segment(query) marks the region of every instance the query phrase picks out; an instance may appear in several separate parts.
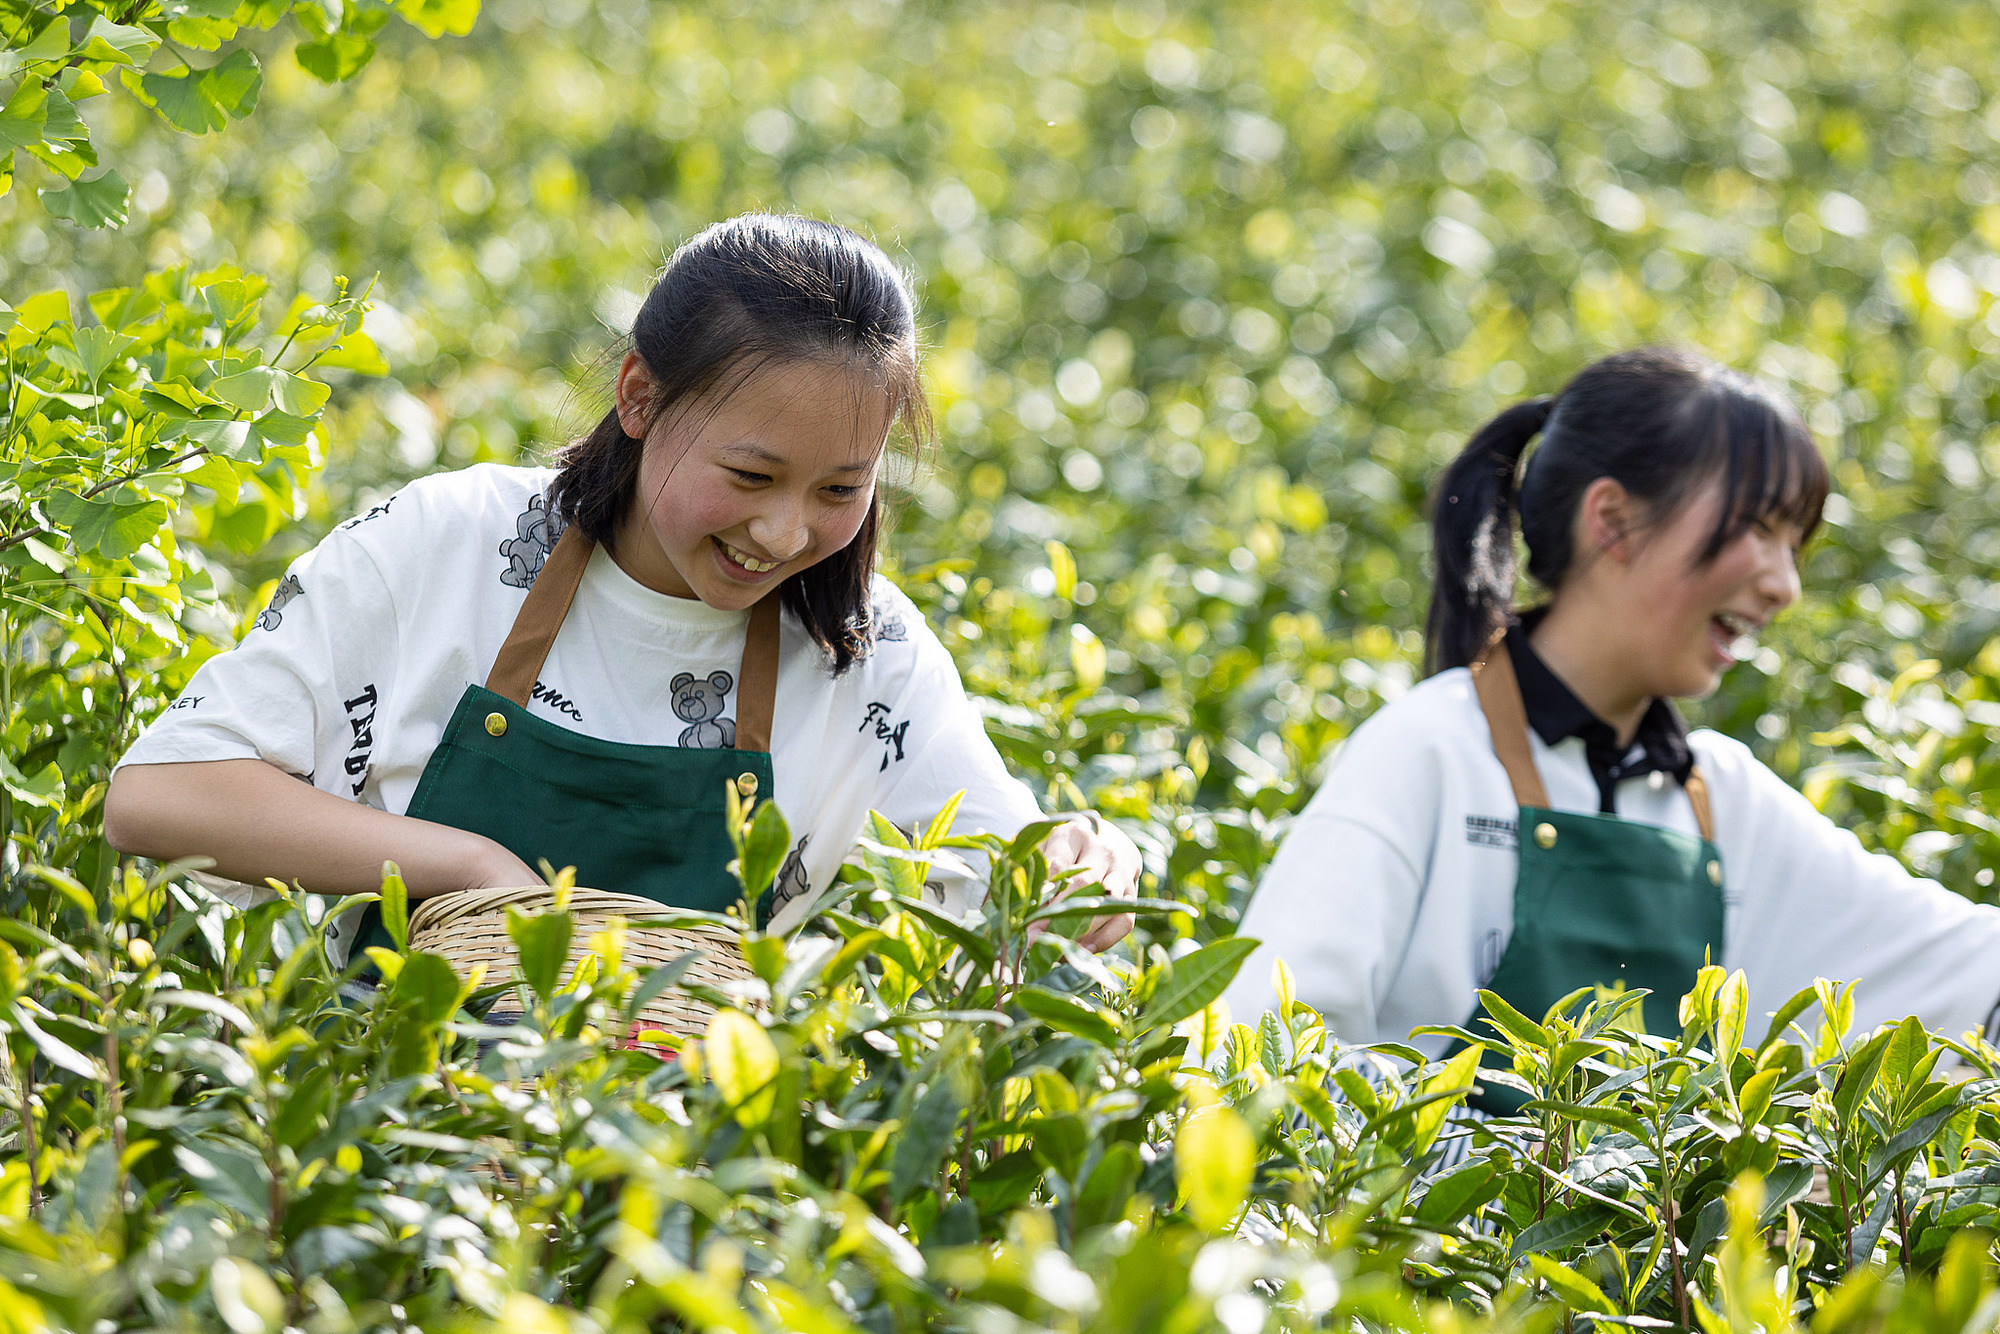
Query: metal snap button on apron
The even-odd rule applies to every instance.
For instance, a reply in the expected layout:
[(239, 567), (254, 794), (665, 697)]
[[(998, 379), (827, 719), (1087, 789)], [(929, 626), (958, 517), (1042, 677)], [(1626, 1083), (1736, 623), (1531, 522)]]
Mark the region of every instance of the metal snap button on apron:
[(1558, 833), (1555, 827), (1549, 823), (1542, 823), (1537, 825), (1534, 831), (1534, 837), (1537, 844), (1544, 849), (1552, 849), (1558, 839)]
[(739, 775), (735, 781), (736, 788), (739, 796), (747, 799), (756, 796), (760, 786), (759, 779), (754, 773), (744, 772)]
[(494, 737), (500, 737), (506, 732), (508, 724), (506, 718), (499, 712), (488, 713), (484, 721), (485, 730)]
[(1711, 859), (1706, 863), (1706, 873), (1711, 884), (1719, 887), (1722, 883), (1722, 874), (1719, 860)]

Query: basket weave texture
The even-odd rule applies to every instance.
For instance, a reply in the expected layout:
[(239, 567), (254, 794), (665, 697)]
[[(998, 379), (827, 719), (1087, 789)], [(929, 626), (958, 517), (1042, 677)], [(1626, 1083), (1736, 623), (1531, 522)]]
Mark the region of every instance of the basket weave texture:
[[(556, 893), (548, 885), (453, 892), (424, 899), (414, 905), (409, 924), (409, 948), (443, 955), (462, 976), (485, 964), (487, 980), (520, 979), (518, 951), (507, 930), (507, 907), (531, 911), (554, 907)], [(627, 928), (624, 943), (624, 962), (642, 974), (671, 962), (691, 951), (701, 952), (682, 980), (722, 990), (754, 977), (732, 929), (699, 923), (680, 927)], [(575, 922), (565, 978), (592, 952), (590, 939), (615, 917), (627, 922), (656, 918), (669, 910), (653, 899), (577, 887), (569, 892), (568, 906)], [(635, 1030), (658, 1029), (680, 1037), (704, 1033), (715, 1008), (675, 985), (649, 1001), (638, 1012)]]

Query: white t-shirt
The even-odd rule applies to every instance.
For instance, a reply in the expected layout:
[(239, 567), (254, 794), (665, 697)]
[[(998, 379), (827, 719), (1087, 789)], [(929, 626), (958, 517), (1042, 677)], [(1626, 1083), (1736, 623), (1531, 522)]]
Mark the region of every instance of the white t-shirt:
[[(236, 649), (211, 659), (126, 754), (121, 765), (260, 758), (331, 793), (397, 814), (404, 812), (466, 686), (483, 682), (560, 530), (543, 499), (553, 470), (487, 464), (419, 480), (339, 527), (289, 568), (266, 610)], [(907, 596), (878, 574), (872, 587), (874, 649), (840, 676), (788, 612), (783, 618), (772, 736), (775, 797), (796, 841), (780, 878), (779, 895), (799, 910), (830, 883), (872, 808), (904, 828), (930, 820), (955, 792), (966, 790), (953, 830), (1011, 835), (1041, 815), (1029, 791), (1006, 772), (944, 648)], [(646, 745), (721, 747), (733, 742), (736, 685), (750, 615), (656, 592), (628, 577), (602, 547), (595, 550), (527, 708), (559, 726), (605, 740)], [(978, 896), (983, 885), (950, 885), (953, 907)]]
[[(1338, 1039), (1352, 1043), (1407, 1040), (1414, 1026), (1466, 1022), (1512, 935), (1517, 803), (1465, 668), (1430, 678), (1376, 714), (1349, 737), (1322, 785), (1292, 827), (1249, 904), (1240, 932), (1266, 942), (1246, 963), (1225, 996), (1236, 1019), (1249, 1022), (1273, 1004), (1272, 962), (1281, 955), (1293, 971), (1299, 999), (1321, 1011)], [(1688, 739), (1709, 789), (1725, 889), (1724, 966), (1746, 972), (1753, 1025), (1818, 977), (1859, 983), (1854, 996), (1857, 1029), (1912, 1015), (1953, 1035), (1986, 1025), (2000, 998), (2000, 909), (1972, 903), (1860, 844), (1731, 738), (1704, 729)], [(1553, 809), (1594, 814), (1600, 798), (1579, 737), (1548, 746), (1530, 729), (1530, 743)], [(1656, 772), (1619, 783), (1614, 797), (1620, 817), (1694, 834), (1697, 829), (1686, 792), (1670, 776)], [(1429, 1037), (1414, 1044), (1436, 1055), (1445, 1041)]]

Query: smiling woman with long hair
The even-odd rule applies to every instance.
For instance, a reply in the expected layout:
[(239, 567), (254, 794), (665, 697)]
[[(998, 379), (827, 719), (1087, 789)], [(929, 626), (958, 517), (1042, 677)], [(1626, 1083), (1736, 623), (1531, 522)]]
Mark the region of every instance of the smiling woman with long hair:
[[(1829, 475), (1794, 407), (1763, 384), (1688, 352), (1647, 348), (1606, 357), (1583, 370), (1557, 395), (1511, 406), (1482, 428), (1441, 478), (1434, 499), (1436, 585), (1427, 628), (1427, 679), (1356, 730), (1287, 838), (1248, 908), (1241, 931), (1264, 942), (1227, 995), (1242, 1020), (1272, 1004), (1272, 960), (1286, 959), (1298, 990), (1343, 1042), (1403, 1041), (1416, 1026), (1468, 1023), (1486, 987), (1535, 1019), (1578, 987), (1649, 988), (1642, 1019), (1652, 1033), (1678, 1032), (1677, 1004), (1706, 960), (1746, 971), (1753, 1016), (1770, 1012), (1817, 977), (1856, 980), (1855, 1021), (1863, 1026), (1912, 1014), (1951, 1033), (1986, 1024), (2000, 997), (2000, 909), (1976, 905), (1862, 847), (1730, 737), (1687, 729), (1671, 701), (1708, 695), (1765, 624), (1799, 595), (1796, 554), (1819, 522)], [(1549, 596), (1533, 610), (1515, 610), (1516, 520), (1532, 578)]]
[[(795, 922), (830, 885), (871, 808), (904, 825), (928, 820), (963, 789), (958, 827), (1010, 834), (1041, 815), (1027, 790), (1007, 774), (943, 647), (912, 603), (874, 568), (882, 522), (878, 482), (894, 426), (928, 437), (914, 307), (906, 280), (877, 247), (849, 230), (810, 219), (749, 214), (710, 227), (675, 251), (638, 312), (606, 416), (549, 468), (485, 465), (422, 479), (339, 527), (294, 565), (242, 644), (202, 665), (186, 692), (123, 757), (105, 802), (106, 836), (121, 850), (164, 859), (203, 855), (233, 881), (292, 880), (327, 896), (374, 890), (393, 859), (413, 896), (536, 883), (536, 865), (575, 866), (578, 884), (716, 912), (736, 902), (724, 792), (779, 802), (797, 837), (764, 910), (779, 928)], [(1085, 867), (1113, 893), (1132, 892), (1139, 856), (1125, 835), (1094, 819), (1067, 821), (1049, 837), (1051, 865)], [(338, 946), (390, 944), (376, 921), (343, 924)], [(1129, 915), (1108, 914), (1083, 939), (1102, 948), (1129, 927)]]

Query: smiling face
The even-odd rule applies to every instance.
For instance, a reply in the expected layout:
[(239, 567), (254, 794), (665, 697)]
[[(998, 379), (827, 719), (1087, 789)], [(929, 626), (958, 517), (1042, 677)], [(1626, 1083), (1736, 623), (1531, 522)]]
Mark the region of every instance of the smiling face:
[(1614, 596), (1627, 611), (1610, 630), (1623, 642), (1634, 694), (1683, 698), (1706, 696), (1718, 686), (1722, 675), (1774, 615), (1796, 599), (1800, 590), (1795, 558), (1803, 536), (1796, 522), (1772, 515), (1725, 542), (1711, 560), (1701, 560), (1723, 501), (1719, 482), (1704, 489), (1639, 540), (1615, 576)]
[(620, 370), (617, 408), (626, 433), (645, 442), (631, 508), (619, 525), (613, 553), (622, 569), (647, 587), (728, 610), (747, 608), (787, 578), (847, 547), (872, 511), (877, 475), (892, 418), (892, 404), (865, 372), (820, 362), (777, 362), (755, 370), (721, 400), (698, 401), (648, 422), (649, 379), (642, 361), (632, 354)]
[(1713, 481), (1661, 519), (1610, 477), (1599, 477), (1584, 490), (1574, 520), (1572, 561), (1530, 636), (1534, 649), (1589, 709), (1628, 741), (1652, 698), (1696, 698), (1713, 692), (1727, 667), (1747, 652), (1747, 642), (1800, 593), (1795, 556), (1806, 533), (1796, 521), (1774, 514), (1725, 541), (1712, 558), (1703, 558), (1723, 504), (1722, 485)]

